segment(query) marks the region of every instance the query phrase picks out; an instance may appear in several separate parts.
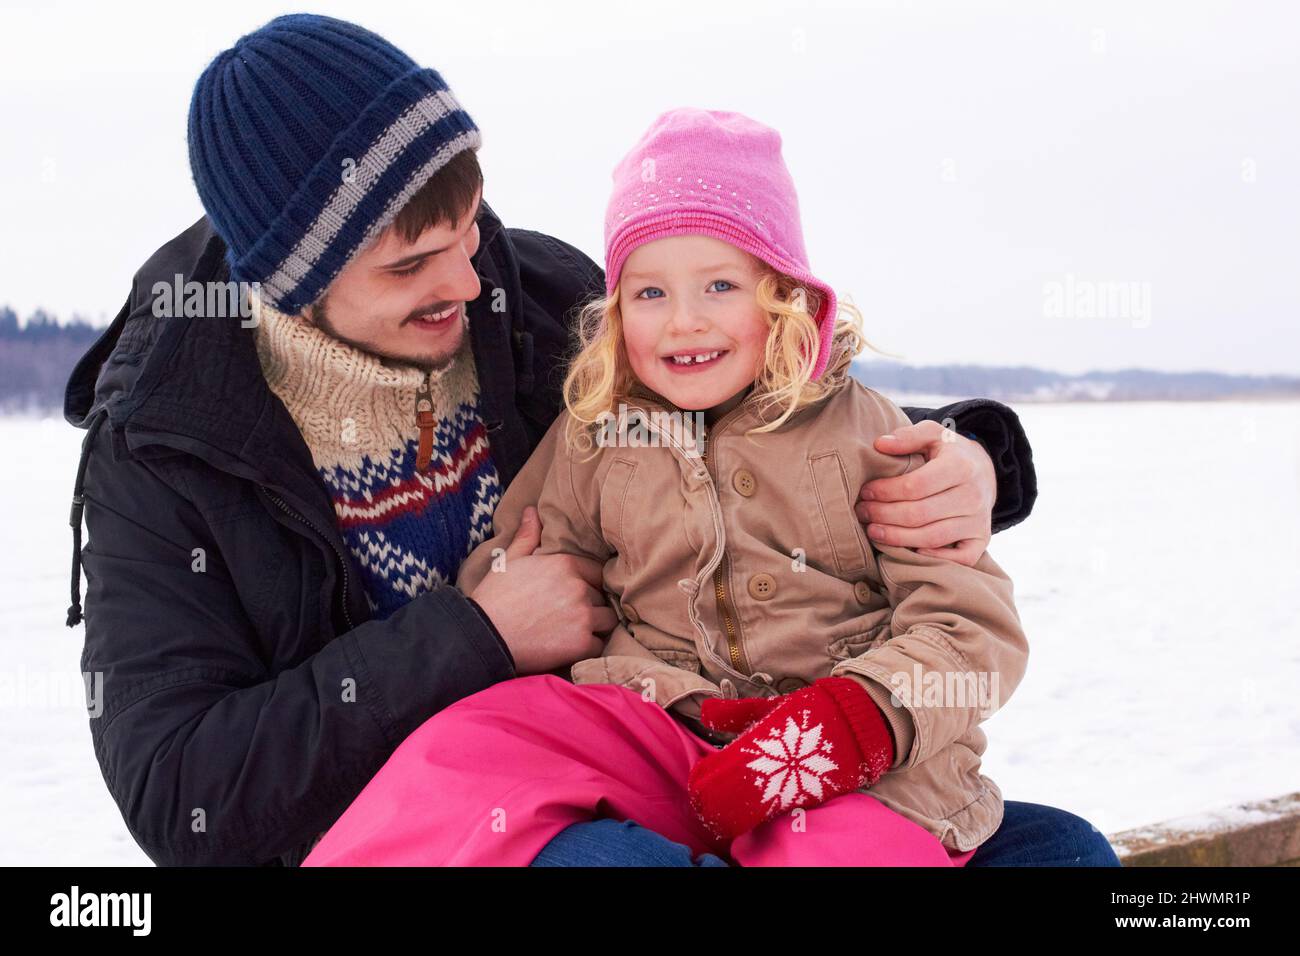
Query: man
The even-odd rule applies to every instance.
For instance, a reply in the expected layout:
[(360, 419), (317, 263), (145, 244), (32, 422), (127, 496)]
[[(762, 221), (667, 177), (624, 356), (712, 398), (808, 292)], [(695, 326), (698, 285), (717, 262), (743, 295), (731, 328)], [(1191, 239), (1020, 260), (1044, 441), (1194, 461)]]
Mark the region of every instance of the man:
[[(575, 307), (602, 288), (602, 271), (577, 249), (539, 233), (505, 228), (482, 198), (478, 129), (434, 70), (420, 68), (384, 39), (338, 19), (296, 14), (272, 21), (215, 58), (196, 84), (189, 117), (190, 164), (206, 216), (156, 252), (137, 274), (128, 302), (69, 379), (65, 416), (87, 432), (75, 493), (72, 625), (81, 618), (78, 559), (87, 572), (85, 671), (104, 672), (103, 713), (90, 721), (96, 757), (134, 839), (159, 864), (297, 864), (403, 739), (431, 715), (470, 694), (517, 675), (554, 671), (597, 653), (617, 618), (603, 600), (599, 566), (564, 555), (533, 555), (540, 529), (521, 531), (510, 548), (510, 574), (493, 574), (469, 596), (449, 586), (460, 560), (491, 533), (491, 511), (561, 408), (560, 387)], [(960, 542), (953, 559), (977, 561), (991, 532), (1024, 519), (1036, 495), (1028, 447), (1014, 414), (994, 402), (975, 401), (909, 415), (930, 421), (881, 450), (902, 454), (921, 449), (931, 461), (906, 479), (872, 486), (881, 499), (858, 508), (883, 525), (887, 543), (936, 548)], [(232, 282), (255, 288), (256, 320), (222, 315), (220, 296), (172, 295), (192, 282), (206, 290)], [(948, 418), (985, 447), (935, 424)], [(79, 551), (82, 507), (91, 542)]]

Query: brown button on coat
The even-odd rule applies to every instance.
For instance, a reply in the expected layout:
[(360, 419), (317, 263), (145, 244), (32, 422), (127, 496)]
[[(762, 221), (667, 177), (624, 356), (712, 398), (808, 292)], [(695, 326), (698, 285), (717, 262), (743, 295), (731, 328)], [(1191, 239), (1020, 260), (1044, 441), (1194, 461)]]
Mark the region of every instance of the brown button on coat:
[(1003, 798), (995, 782), (978, 771), (988, 739), (979, 724), (1005, 702), (1025, 674), (1028, 652), (1008, 577), (987, 552), (973, 567), (870, 541), (853, 508), (865, 480), (907, 473), (925, 460), (884, 455), (873, 449), (874, 438), (911, 423), (897, 405), (851, 378), (823, 402), (800, 410), (774, 432), (745, 436), (745, 429), (770, 421), (776, 412), (760, 413), (753, 394), (714, 425), (701, 443), (687, 429), (667, 427), (670, 408), (652, 397), (635, 400), (646, 427), (623, 433), (630, 441), (572, 451), (563, 439), (568, 413), (562, 412), (504, 496), (494, 516), (494, 537), (482, 543), (463, 563), (456, 585), (469, 594), (490, 570), (494, 551), (512, 541), (526, 504), (536, 504), (543, 526), (540, 553), (572, 553), (604, 562), (604, 588), (620, 618), (601, 657), (577, 662), (570, 671), (575, 683), (619, 683), (670, 710), (696, 731), (720, 743), (733, 735), (710, 733), (698, 724), (699, 704), (704, 697), (770, 696), (795, 690), (820, 677), (846, 675), (860, 682), (884, 712), (896, 744), (895, 764), (873, 787), (863, 790), (959, 851), (973, 849), (994, 833), (1003, 818)]

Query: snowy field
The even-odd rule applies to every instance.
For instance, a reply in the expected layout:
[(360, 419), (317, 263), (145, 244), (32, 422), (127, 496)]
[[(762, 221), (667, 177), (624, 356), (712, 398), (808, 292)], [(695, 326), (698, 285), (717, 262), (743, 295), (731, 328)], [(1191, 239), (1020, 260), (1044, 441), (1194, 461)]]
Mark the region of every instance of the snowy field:
[[(983, 768), (1009, 799), (1054, 804), (1086, 816), (1106, 833), (1300, 790), (1300, 412), (1299, 403), (1025, 405), (1018, 408), (1033, 444), (1041, 489), (1035, 513), (1026, 523), (995, 537), (991, 552), (1011, 576), (1032, 649), (1027, 677), (1006, 706), (984, 725), (991, 739)], [(0, 864), (148, 864), (122, 823), (93, 759), (79, 670), (82, 631), (64, 628), (71, 544), (66, 519), (81, 434), (59, 420), (0, 419), (6, 467), (0, 475), (6, 546), (0, 551), (3, 659), (0, 669), (0, 734), (6, 771), (0, 797)]]

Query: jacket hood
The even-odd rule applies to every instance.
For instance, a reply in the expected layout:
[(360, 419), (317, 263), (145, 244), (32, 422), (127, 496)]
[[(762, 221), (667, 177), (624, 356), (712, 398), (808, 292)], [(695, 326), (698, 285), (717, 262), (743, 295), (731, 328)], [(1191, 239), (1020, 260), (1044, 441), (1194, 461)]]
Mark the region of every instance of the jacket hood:
[(205, 216), (156, 251), (134, 276), (130, 296), (113, 321), (78, 362), (70, 376), (65, 393), (64, 415), (72, 425), (84, 428), (95, 414), (110, 405), (117, 406), (131, 397), (167, 320), (153, 316), (147, 291), (164, 276), (178, 272), (198, 281), (213, 277), (224, 268), (224, 247)]

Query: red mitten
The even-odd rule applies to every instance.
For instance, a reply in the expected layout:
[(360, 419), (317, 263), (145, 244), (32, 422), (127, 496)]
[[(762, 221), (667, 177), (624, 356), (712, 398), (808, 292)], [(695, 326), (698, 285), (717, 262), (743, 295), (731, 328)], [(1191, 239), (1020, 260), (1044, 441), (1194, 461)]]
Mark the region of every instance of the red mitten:
[[(708, 830), (728, 841), (793, 808), (816, 806), (838, 795), (876, 782), (895, 760), (892, 736), (882, 712), (860, 684), (847, 677), (820, 678), (808, 687), (780, 697), (730, 701), (705, 701), (701, 707), (701, 720), (706, 723), (706, 716), (741, 725), (751, 714), (757, 721), (723, 749), (696, 762), (688, 778), (689, 802)], [(747, 700), (762, 702), (738, 707)]]

